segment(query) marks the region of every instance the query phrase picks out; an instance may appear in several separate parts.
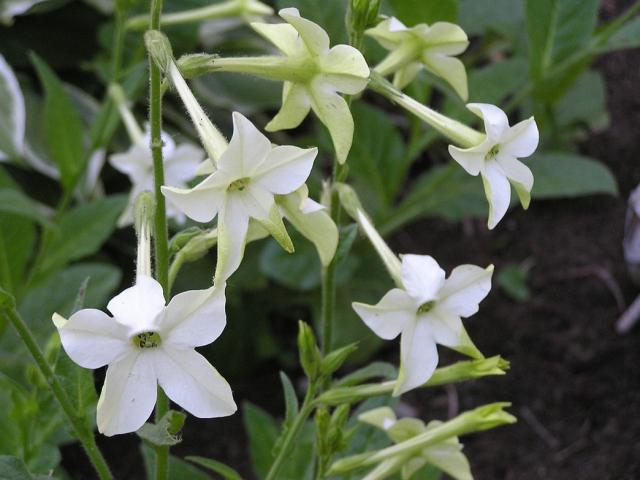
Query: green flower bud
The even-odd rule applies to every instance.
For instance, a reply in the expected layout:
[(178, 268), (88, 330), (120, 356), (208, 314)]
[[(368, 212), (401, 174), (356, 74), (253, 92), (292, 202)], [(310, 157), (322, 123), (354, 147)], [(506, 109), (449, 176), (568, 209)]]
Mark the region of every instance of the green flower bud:
[(318, 376), (320, 369), (320, 354), (313, 331), (309, 325), (300, 320), (299, 322), (298, 345), (300, 361), (304, 371), (310, 381), (314, 381)]
[(193, 226), (182, 230), (174, 235), (171, 239), (169, 243), (169, 252), (173, 254), (177, 253), (180, 250), (194, 237), (204, 232), (201, 228)]
[(137, 267), (136, 274), (138, 275), (151, 276), (151, 233), (153, 229), (155, 212), (155, 199), (150, 192), (143, 192), (136, 198), (134, 218), (136, 233), (138, 238), (137, 259)]
[(359, 348), (356, 342), (343, 347), (335, 350), (326, 355), (322, 360), (320, 366), (320, 371), (322, 375), (329, 375), (340, 368), (349, 355)]
[(167, 72), (173, 60), (173, 54), (171, 45), (168, 39), (162, 32), (155, 30), (149, 30), (144, 34), (145, 45), (150, 55), (153, 60), (163, 73)]

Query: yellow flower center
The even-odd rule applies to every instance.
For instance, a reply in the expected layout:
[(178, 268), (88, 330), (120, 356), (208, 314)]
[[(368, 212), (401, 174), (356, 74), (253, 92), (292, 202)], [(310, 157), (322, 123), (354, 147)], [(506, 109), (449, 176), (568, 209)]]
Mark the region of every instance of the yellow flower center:
[(436, 301), (430, 301), (423, 304), (419, 307), (417, 312), (418, 314), (422, 314), (427, 313), (432, 310), (435, 305)]
[(242, 191), (248, 186), (250, 179), (251, 178), (245, 177), (231, 182), (227, 189), (228, 192)]
[(489, 151), (485, 156), (485, 160), (490, 160), (495, 158), (498, 154), (500, 150), (500, 145), (496, 143)]
[(136, 335), (132, 338), (132, 341), (135, 346), (142, 349), (145, 348), (155, 348), (159, 346), (161, 342), (161, 338), (157, 332), (150, 331), (148, 332), (143, 332)]

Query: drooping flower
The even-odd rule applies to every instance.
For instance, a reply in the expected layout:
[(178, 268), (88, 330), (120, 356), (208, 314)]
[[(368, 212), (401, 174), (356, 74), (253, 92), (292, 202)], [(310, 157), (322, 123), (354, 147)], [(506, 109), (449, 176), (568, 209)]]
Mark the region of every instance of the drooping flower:
[(511, 193), (510, 182), (514, 187), (524, 209), (528, 208), (530, 201), (530, 194), (534, 180), (533, 175), (529, 168), (517, 159), (531, 156), (535, 151), (539, 141), (539, 134), (535, 119), (531, 117), (510, 127), (507, 116), (500, 108), (489, 104), (474, 103), (466, 105), (468, 109), (484, 120), (486, 136), (484, 141), (474, 147), (463, 149), (450, 145), (449, 153), (468, 173), (475, 176), (481, 174), (486, 195), (490, 206), (488, 222), (489, 229), (493, 229), (507, 212), (510, 203)]
[[(441, 442), (423, 449), (419, 453), (409, 457), (402, 457), (401, 475), (403, 479), (410, 479), (412, 475), (426, 465), (429, 464), (434, 466), (456, 480), (473, 480), (468, 460), (462, 452), (463, 446), (455, 435)], [(425, 425), (422, 420), (415, 418), (403, 418), (398, 420), (393, 410), (388, 407), (380, 407), (364, 413), (358, 416), (359, 421), (372, 425), (385, 431), (395, 444), (408, 440), (442, 425), (440, 421), (434, 420)], [(395, 462), (395, 459), (391, 459), (386, 462)]]
[(370, 71), (362, 54), (353, 47), (341, 44), (330, 48), (330, 40), (326, 32), (318, 25), (300, 16), (296, 8), (281, 9), (279, 15), (288, 23), (282, 24), (252, 23), (252, 28), (278, 48), (284, 56), (224, 58), (196, 55), (181, 59), (179, 68), (188, 75), (190, 69), (199, 73), (220, 71), (248, 73), (264, 78), (284, 82), (282, 108), (266, 127), (267, 132), (297, 127), (312, 109), (329, 131), (338, 159), (341, 163), (345, 161), (352, 143), (354, 124), (348, 105), (339, 93), (356, 94), (366, 88)]
[(468, 96), (467, 78), (464, 65), (459, 59), (452, 57), (465, 51), (469, 43), (468, 39), (464, 31), (457, 25), (447, 22), (437, 22), (432, 25), (419, 24), (409, 28), (396, 18), (392, 17), (381, 22), (373, 28), (367, 30), (365, 34), (375, 39), (390, 52), (374, 70), (384, 76), (394, 74), (393, 82), (396, 88), (402, 89), (414, 79), (421, 69), (425, 68), (432, 73), (442, 78), (451, 85), (458, 95), (465, 101)]
[(191, 219), (200, 222), (209, 222), (218, 216), (218, 263), (216, 269), (216, 280), (223, 283), (238, 267), (242, 258), (250, 218), (257, 220), (287, 251), (293, 251), (293, 246), (284, 226), (280, 212), (273, 196), (290, 194), (300, 188), (308, 178), (317, 152), (317, 148), (304, 149), (292, 146), (272, 146), (269, 140), (247, 119), (238, 112), (233, 112), (234, 133), (228, 147), (220, 157), (215, 171), (192, 189), (162, 187), (163, 194)]
[(161, 284), (146, 275), (138, 275), (136, 284), (113, 298), (107, 306), (113, 317), (97, 309), (84, 309), (75, 313), (67, 320), (54, 313), (54, 322), (60, 335), (62, 346), (70, 358), (83, 368), (96, 369), (108, 364), (105, 382), (99, 399), (97, 411), (97, 425), (100, 432), (108, 436), (137, 431), (149, 417), (155, 405), (158, 383), (170, 399), (195, 416), (202, 418), (222, 417), (233, 414), (237, 410), (229, 384), (202, 355), (193, 348), (206, 345), (218, 338), (226, 324), (224, 287), (214, 287), (204, 290), (189, 291), (176, 295), (166, 307)]
[(480, 302), (488, 293), (491, 287), (492, 265), (484, 269), (473, 265), (457, 266), (445, 280), (445, 273), (431, 256), (409, 254), (402, 256), (401, 272), (402, 288), (393, 288), (375, 306), (354, 302), (352, 307), (369, 328), (377, 335), (386, 340), (391, 340), (401, 334), (401, 356), (400, 371), (393, 395), (399, 395), (423, 384), (431, 377), (438, 363), (437, 343), (457, 350), (469, 341), (461, 320), (476, 313)]

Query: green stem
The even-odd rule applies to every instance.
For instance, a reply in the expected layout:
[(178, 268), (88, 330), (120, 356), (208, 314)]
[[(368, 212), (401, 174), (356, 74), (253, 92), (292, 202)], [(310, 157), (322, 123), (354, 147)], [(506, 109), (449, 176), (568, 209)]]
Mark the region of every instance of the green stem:
[(278, 478), (278, 474), (290, 450), (302, 427), (314, 408), (315, 385), (310, 384), (301, 407), (291, 426), (287, 431), (281, 448), (278, 453), (267, 474), (264, 480), (274, 480)]
[[(162, 152), (162, 141), (161, 137), (162, 119), (161, 73), (157, 65), (150, 56), (149, 60), (150, 72), (150, 105), (149, 109), (151, 142), (150, 146), (152, 154), (154, 171), (154, 192), (156, 201), (154, 242), (155, 250), (155, 274), (157, 280), (161, 285), (165, 294), (165, 298), (169, 296), (168, 281), (168, 234), (165, 199), (161, 192), (161, 187), (164, 183), (164, 174)], [(168, 480), (168, 466), (169, 446), (158, 446), (156, 450), (156, 480)], [(162, 0), (151, 0), (150, 13), (150, 22), (149, 29), (158, 31), (160, 27), (160, 17), (162, 9)], [(165, 415), (169, 408), (168, 398), (162, 389), (158, 387), (158, 393), (155, 412), (156, 423)]]
[(113, 478), (106, 462), (96, 443), (93, 433), (84, 422), (82, 415), (72, 403), (38, 345), (29, 328), (14, 308), (3, 306), (0, 310), (3, 317), (13, 325), (25, 345), (31, 354), (39, 370), (47, 382), (72, 427), (76, 437), (81, 443), (100, 479), (105, 480)]
[[(167, 26), (187, 23), (200, 22), (207, 20), (237, 16), (243, 13), (242, 5), (236, 0), (230, 0), (230, 1), (198, 8), (162, 15), (161, 19), (163, 25)], [(131, 18), (126, 25), (127, 29), (136, 30), (142, 30), (146, 28), (149, 23), (149, 15), (142, 14)]]

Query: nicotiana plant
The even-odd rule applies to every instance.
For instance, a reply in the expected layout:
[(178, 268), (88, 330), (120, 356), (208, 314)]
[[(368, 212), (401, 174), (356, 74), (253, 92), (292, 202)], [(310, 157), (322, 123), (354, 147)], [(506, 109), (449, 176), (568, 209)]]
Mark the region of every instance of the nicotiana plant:
[[(380, 234), (355, 186), (349, 183), (349, 155), (354, 137), (353, 106), (371, 92), (389, 101), (389, 108), (406, 110), (451, 142), (447, 153), (471, 176), (481, 176), (489, 207), (488, 228), (494, 229), (507, 213), (513, 186), (524, 209), (528, 207), (534, 180), (531, 170), (518, 159), (533, 155), (540, 137), (533, 116), (512, 126), (500, 107), (479, 102), (466, 105), (483, 123), (482, 131), (440, 113), (405, 92), (423, 68), (464, 100), (468, 98), (467, 73), (459, 57), (470, 43), (461, 27), (447, 22), (413, 25), (379, 15), (378, 0), (350, 0), (348, 15), (349, 44), (333, 44), (327, 32), (295, 8), (283, 8), (274, 19), (271, 8), (255, 0), (229, 0), (215, 6), (162, 15), (162, 0), (152, 0), (149, 16), (124, 18), (127, 9), (118, 2), (119, 28), (146, 29), (144, 40), (149, 58), (149, 118), (143, 130), (129, 107), (125, 86), (113, 81), (108, 94), (129, 135), (130, 147), (107, 157), (110, 165), (130, 178), (131, 192), (119, 222), (123, 228), (133, 224), (138, 238), (134, 284), (109, 300), (107, 311), (78, 307), (67, 319), (57, 312), (52, 319), (66, 356), (85, 370), (108, 366), (96, 410), (97, 431), (108, 436), (135, 432), (154, 448), (154, 478), (169, 477), (169, 450), (179, 439), (186, 412), (200, 418), (228, 417), (237, 411), (232, 387), (196, 348), (212, 344), (226, 328), (225, 291), (244, 259), (246, 244), (271, 236), (289, 255), (296, 255), (293, 230), (313, 243), (320, 259), (322, 300), (316, 336), (308, 318), (300, 321), (297, 341), (300, 364), (307, 378), (302, 400), (285, 374), (286, 415), (263, 475), (265, 479), (302, 478), (423, 478), (439, 471), (459, 480), (472, 479), (470, 463), (463, 452), (464, 435), (516, 422), (504, 402), (482, 405), (446, 420), (397, 417), (394, 400), (410, 391), (506, 373), (509, 364), (499, 356), (485, 357), (467, 334), (464, 321), (475, 314), (491, 289), (493, 266), (459, 265), (448, 274), (431, 255), (393, 251)], [(335, 374), (358, 348), (356, 344), (331, 349), (336, 323), (337, 263), (349, 250), (341, 251), (340, 232), (350, 218), (375, 249), (393, 287), (373, 306), (353, 297), (354, 312), (374, 334), (388, 341), (400, 336), (399, 365), (391, 377), (374, 363), (338, 379)], [(282, 103), (276, 115), (264, 126), (235, 111), (230, 118), (209, 118), (188, 80), (221, 74), (248, 75), (282, 83)], [(161, 26), (231, 17), (247, 24), (276, 48), (274, 55), (231, 57), (200, 53), (174, 58), (170, 38), (161, 32)], [(14, 305), (12, 296), (2, 289), (0, 311), (17, 329), (101, 479), (113, 478), (95, 441), (92, 426), (79, 417), (69, 396)], [(186, 263), (215, 250), (216, 265), (209, 288), (172, 294), (173, 280)], [(175, 142), (162, 128), (164, 98), (176, 93), (202, 145)], [(298, 128), (311, 111), (327, 129), (333, 151), (322, 145), (285, 146), (276, 132)], [(291, 477), (289, 464), (301, 434), (311, 428), (315, 447), (306, 454), (306, 470)], [(388, 445), (360, 451), (353, 433), (364, 427), (382, 431)], [(193, 461), (230, 479), (241, 476), (219, 460), (197, 457)], [(316, 200), (310, 197), (308, 181), (327, 174), (319, 158), (332, 156), (332, 167)], [(386, 49), (380, 64), (370, 64), (362, 46), (368, 36)], [(468, 357), (451, 365), (439, 366), (438, 344)], [(234, 128), (229, 142), (214, 123), (229, 124)], [(168, 219), (177, 230), (169, 247)], [(204, 226), (180, 230), (187, 220)], [(155, 423), (147, 422), (155, 408)]]

